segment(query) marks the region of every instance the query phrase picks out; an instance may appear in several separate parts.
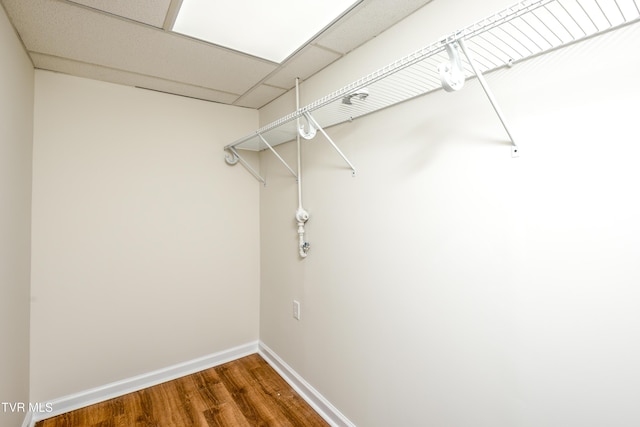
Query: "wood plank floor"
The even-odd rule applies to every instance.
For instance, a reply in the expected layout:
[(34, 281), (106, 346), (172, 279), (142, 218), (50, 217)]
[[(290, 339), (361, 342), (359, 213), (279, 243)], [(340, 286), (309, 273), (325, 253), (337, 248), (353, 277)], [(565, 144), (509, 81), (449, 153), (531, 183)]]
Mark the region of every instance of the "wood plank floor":
[(191, 426), (214, 427), (240, 426), (244, 427), (263, 426), (285, 427), (290, 426), (324, 427), (329, 426), (257, 353), (235, 361), (165, 383), (38, 422), (35, 427), (187, 427)]

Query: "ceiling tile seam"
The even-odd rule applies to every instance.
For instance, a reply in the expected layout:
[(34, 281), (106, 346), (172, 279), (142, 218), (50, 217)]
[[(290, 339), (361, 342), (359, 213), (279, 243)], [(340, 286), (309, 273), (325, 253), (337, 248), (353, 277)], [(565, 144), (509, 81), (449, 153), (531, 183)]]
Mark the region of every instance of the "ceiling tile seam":
[(69, 6), (87, 10), (88, 11), (124, 21), (130, 23), (142, 26), (148, 28), (158, 30), (163, 30), (162, 27), (159, 27), (127, 17), (110, 12), (99, 9), (86, 5), (66, 0), (56, 0)]
[(284, 65), (289, 62), (300, 54), (304, 50), (311, 45), (326, 32), (332, 28), (345, 18), (348, 15), (358, 8), (366, 0), (359, 0), (353, 4), (346, 10), (320, 30), (309, 39), (301, 46), (293, 52), (281, 62), (277, 65)]
[[(324, 46), (314, 44), (324, 33), (337, 24), (348, 15), (358, 8), (365, 0), (359, 0), (317, 33), (301, 47), (295, 51), (278, 65), (278, 67), (271, 72), (241, 95), (233, 104), (240, 102), (254, 91), (258, 89), (265, 82), (283, 69), (286, 64), (302, 54), (307, 49), (311, 46), (317, 47), (334, 54), (338, 55), (337, 60), (344, 56), (343, 53), (334, 51)], [(276, 87), (288, 91), (292, 89), (295, 85), (293, 83), (291, 87), (285, 88), (271, 85), (272, 87)], [(321, 70), (316, 70), (309, 78)], [(335, 60), (331, 62), (332, 64)]]
[[(35, 51), (28, 51), (31, 60), (34, 62), (30, 54), (40, 55), (46, 57), (58, 59), (75, 63), (98, 67), (103, 69), (120, 72), (133, 75), (150, 78), (161, 80), (167, 82), (173, 83), (195, 88), (213, 91), (221, 94), (233, 96), (239, 98), (241, 95), (237, 93), (231, 92), (209, 87), (187, 83), (177, 80), (169, 79), (153, 75), (141, 73), (133, 71), (103, 65), (74, 59), (71, 58), (58, 56)], [(39, 67), (34, 65), (34, 68), (58, 72), (60, 71)]]
[(336, 55), (340, 57), (344, 56), (347, 53), (340, 52), (323, 45), (319, 43), (311, 43), (311, 45), (317, 48)]
[[(268, 60), (267, 59), (252, 55), (220, 45), (208, 42), (201, 39), (176, 32), (171, 30), (167, 30), (159, 29), (162, 31), (175, 37), (180, 37), (184, 39), (202, 44), (206, 46), (216, 48), (236, 55), (240, 55), (248, 59), (262, 62), (269, 65), (279, 66), (283, 64), (286, 60), (282, 63), (279, 63)], [(157, 27), (151, 27), (157, 29)]]
[(260, 80), (253, 86), (251, 87), (236, 99), (233, 104), (242, 101), (246, 97), (250, 95), (253, 91), (257, 90), (260, 86), (265, 85), (280, 89), (287, 91), (291, 90), (295, 85), (295, 80), (290, 87), (281, 87), (279, 86), (266, 84), (265, 82), (278, 73), (284, 69), (287, 63), (303, 53), (303, 52), (311, 47), (310, 42), (299, 49), (282, 63), (278, 65), (275, 69)]
[[(238, 97), (231, 105), (236, 105), (251, 94), (253, 92), (258, 89), (262, 86), (271, 86), (269, 87), (280, 89), (285, 91), (285, 93), (291, 89), (291, 88), (288, 89), (264, 83), (273, 73), (270, 73), (264, 78), (260, 80), (257, 84), (253, 86)], [(265, 104), (257, 108), (262, 108)], [(276, 71), (281, 69), (279, 66)], [(267, 104), (270, 102), (272, 101), (268, 101)]]
[(285, 88), (274, 84), (264, 83), (260, 86), (265, 86), (276, 89), (285, 90), (285, 91), (291, 89), (289, 88)]
[(287, 91), (290, 89), (283, 88), (276, 86), (268, 85), (264, 82), (276, 72), (282, 69), (282, 67), (278, 67), (274, 72), (270, 73), (265, 77), (238, 97), (231, 105), (236, 105), (236, 103), (240, 102), (261, 86), (264, 85), (269, 86)]
[[(230, 105), (227, 103), (213, 100), (190, 95), (181, 94), (147, 87), (141, 86), (131, 86), (137, 89), (144, 90), (176, 96), (207, 102), (223, 105)], [(233, 107), (240, 108), (246, 108), (254, 110), (256, 108), (242, 106), (238, 105), (233, 105)]]
[(162, 28), (166, 31), (169, 32), (174, 25), (177, 18), (177, 16), (182, 4), (182, 0), (171, 0), (165, 18)]
[[(253, 87), (248, 90), (232, 103), (233, 106), (240, 102), (246, 97), (250, 95), (253, 91), (258, 89), (261, 86), (268, 86), (274, 88), (281, 89), (286, 92), (275, 98), (263, 105), (257, 108), (259, 109), (263, 107), (281, 96), (285, 95), (291, 90), (295, 87), (295, 79), (291, 87), (286, 88), (284, 87), (266, 83), (263, 83), (275, 74), (283, 69), (285, 67), (279, 67), (268, 75), (257, 84)], [(330, 50), (332, 49), (322, 49), (328, 51), (337, 55), (337, 57), (333, 60), (321, 68), (315, 70), (312, 74), (307, 77), (307, 79), (312, 77), (346, 55)], [(320, 46), (312, 45), (307, 45), (315, 47), (320, 48)], [(299, 82), (302, 83), (303, 79)]]

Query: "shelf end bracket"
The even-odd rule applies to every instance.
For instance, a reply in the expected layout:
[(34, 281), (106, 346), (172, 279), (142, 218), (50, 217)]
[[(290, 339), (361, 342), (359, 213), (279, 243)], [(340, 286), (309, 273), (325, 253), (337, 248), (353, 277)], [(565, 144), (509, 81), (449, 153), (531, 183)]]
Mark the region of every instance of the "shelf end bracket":
[(229, 152), (225, 154), (225, 159), (226, 163), (230, 165), (234, 165), (240, 162), (257, 180), (261, 182), (266, 186), (266, 180), (242, 157), (233, 146), (224, 148)]

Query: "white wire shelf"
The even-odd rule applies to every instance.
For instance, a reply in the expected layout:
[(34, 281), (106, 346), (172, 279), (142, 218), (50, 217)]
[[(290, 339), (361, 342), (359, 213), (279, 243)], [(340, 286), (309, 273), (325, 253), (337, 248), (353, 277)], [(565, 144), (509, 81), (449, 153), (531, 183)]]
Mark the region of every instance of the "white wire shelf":
[[(435, 42), (320, 99), (285, 116), (226, 146), (225, 150), (233, 151), (237, 149), (259, 151), (269, 148), (264, 141), (272, 147), (296, 139), (298, 118), (306, 125), (306, 117), (309, 113), (322, 128), (340, 124), (442, 88), (438, 66), (450, 60), (445, 48), (446, 42), (463, 39), (468, 50), (472, 52), (476, 68), (482, 73), (490, 71), (626, 25), (640, 21), (640, 8), (637, 0), (531, 0), (518, 3)], [(465, 57), (462, 62), (465, 78), (476, 75)], [(362, 99), (353, 95), (364, 90), (369, 94)]]

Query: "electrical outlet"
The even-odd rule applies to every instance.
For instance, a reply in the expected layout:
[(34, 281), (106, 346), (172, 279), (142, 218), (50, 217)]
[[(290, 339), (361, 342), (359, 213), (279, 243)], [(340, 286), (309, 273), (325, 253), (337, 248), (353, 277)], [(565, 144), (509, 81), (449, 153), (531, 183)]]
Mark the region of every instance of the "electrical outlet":
[(293, 315), (294, 319), (299, 320), (300, 320), (300, 302), (296, 300), (294, 300), (293, 303)]

